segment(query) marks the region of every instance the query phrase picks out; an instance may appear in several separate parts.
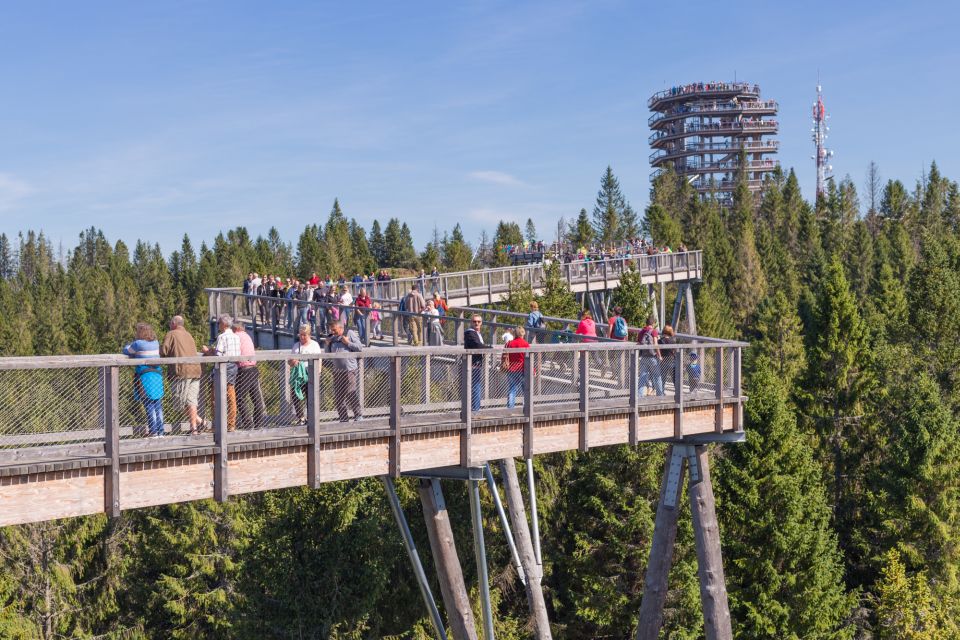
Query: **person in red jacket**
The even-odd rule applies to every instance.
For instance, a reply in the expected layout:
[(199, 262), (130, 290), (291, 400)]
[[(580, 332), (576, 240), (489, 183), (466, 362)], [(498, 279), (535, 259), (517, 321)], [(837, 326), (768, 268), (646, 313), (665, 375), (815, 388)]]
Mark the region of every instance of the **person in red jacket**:
[[(576, 335), (589, 336), (595, 338), (597, 337), (596, 326), (592, 314), (589, 310), (584, 310), (581, 316), (581, 320), (575, 332)], [(587, 337), (583, 337), (583, 342), (594, 342), (597, 340), (592, 340)]]
[[(507, 403), (508, 408), (514, 408), (518, 390), (523, 389), (524, 402), (530, 402), (529, 391), (525, 386), (524, 367), (526, 355), (522, 353), (509, 353), (504, 355), (505, 364), (509, 387)], [(514, 329), (515, 337), (504, 346), (508, 349), (529, 349), (530, 345), (525, 339), (525, 329), (519, 326)]]
[(361, 287), (358, 296), (352, 303), (357, 309), (354, 315), (354, 321), (356, 325), (361, 343), (367, 346), (367, 324), (366, 319), (372, 307), (372, 300), (368, 294), (365, 287)]

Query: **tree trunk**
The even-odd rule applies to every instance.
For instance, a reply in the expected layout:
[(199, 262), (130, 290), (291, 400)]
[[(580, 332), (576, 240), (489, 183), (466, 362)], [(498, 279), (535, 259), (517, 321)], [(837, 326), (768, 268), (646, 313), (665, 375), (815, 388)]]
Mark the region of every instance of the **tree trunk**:
[(455, 640), (478, 640), (476, 625), (457, 552), (448, 514), (438, 479), (419, 479), (419, 491), (431, 549), (449, 624)]

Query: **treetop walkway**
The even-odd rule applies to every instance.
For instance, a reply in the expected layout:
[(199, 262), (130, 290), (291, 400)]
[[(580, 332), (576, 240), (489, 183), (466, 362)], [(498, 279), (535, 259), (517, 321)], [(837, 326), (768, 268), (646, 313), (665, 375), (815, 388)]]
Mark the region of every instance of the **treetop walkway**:
[[(344, 283), (355, 297), (360, 287), (366, 287), (373, 298), (397, 300), (417, 286), (427, 295), (437, 290), (450, 306), (463, 306), (493, 304), (505, 299), (513, 285), (528, 283), (536, 294), (542, 292), (547, 265), (543, 263), (445, 273), (435, 277), (428, 275), (399, 278), (371, 283)], [(643, 284), (652, 284), (699, 280), (702, 276), (702, 251), (606, 258), (602, 260), (580, 260), (559, 264), (561, 276), (575, 294), (612, 289), (619, 285), (620, 276), (625, 270), (633, 269), (640, 273)], [(212, 290), (227, 293), (241, 293), (241, 287), (228, 287)]]

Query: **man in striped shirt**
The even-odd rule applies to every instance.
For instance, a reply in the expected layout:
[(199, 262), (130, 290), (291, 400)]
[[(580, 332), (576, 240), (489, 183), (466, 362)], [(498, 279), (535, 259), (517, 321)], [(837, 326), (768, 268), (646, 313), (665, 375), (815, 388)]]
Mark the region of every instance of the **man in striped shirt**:
[[(232, 330), (232, 317), (225, 314), (218, 317), (218, 328), (220, 332), (217, 337), (214, 348), (204, 344), (202, 351), (205, 356), (242, 356), (240, 338)], [(226, 365), (227, 379), (227, 431), (236, 431), (237, 410), (236, 386), (238, 367), (236, 362), (231, 362)]]

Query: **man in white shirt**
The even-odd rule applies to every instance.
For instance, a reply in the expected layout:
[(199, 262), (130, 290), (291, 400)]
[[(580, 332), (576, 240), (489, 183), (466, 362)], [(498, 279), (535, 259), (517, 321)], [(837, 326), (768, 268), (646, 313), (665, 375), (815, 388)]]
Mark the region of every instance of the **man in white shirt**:
[(349, 327), (350, 309), (346, 308), (353, 305), (354, 301), (354, 297), (346, 286), (343, 286), (340, 297), (340, 301), (341, 307), (339, 320), (343, 323), (344, 327)]
[[(218, 328), (220, 332), (217, 337), (214, 348), (204, 344), (202, 351), (205, 356), (242, 356), (240, 341), (237, 335), (232, 332), (232, 317), (224, 314), (218, 317)], [(236, 393), (235, 389), (238, 369), (236, 362), (229, 362), (226, 367), (227, 375), (227, 431), (236, 431), (237, 410)]]

